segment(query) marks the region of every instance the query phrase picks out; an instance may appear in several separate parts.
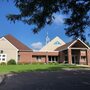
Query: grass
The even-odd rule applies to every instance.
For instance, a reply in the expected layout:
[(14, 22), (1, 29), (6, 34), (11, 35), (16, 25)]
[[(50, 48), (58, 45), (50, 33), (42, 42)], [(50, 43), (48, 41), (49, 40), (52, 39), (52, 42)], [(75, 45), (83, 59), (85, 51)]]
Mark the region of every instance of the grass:
[(0, 65), (0, 74), (4, 74), (13, 72), (17, 72), (18, 73), (23, 72), (36, 71), (54, 71), (66, 69), (70, 68), (79, 69), (77, 68), (82, 68), (84, 67), (74, 65), (62, 64), (29, 64), (25, 65)]

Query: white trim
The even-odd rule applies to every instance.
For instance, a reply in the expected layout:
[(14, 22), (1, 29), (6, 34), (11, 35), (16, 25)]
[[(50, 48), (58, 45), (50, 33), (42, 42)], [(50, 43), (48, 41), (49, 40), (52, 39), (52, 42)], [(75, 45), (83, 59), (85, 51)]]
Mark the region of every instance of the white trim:
[(82, 42), (89, 50), (90, 48), (90, 47), (83, 42), (83, 41), (78, 38), (78, 40)]
[(8, 40), (4, 37), (0, 38), (0, 39), (4, 39), (8, 41), (11, 45), (17, 49), (18, 52), (18, 49)]
[(70, 47), (71, 46), (77, 42), (77, 40), (78, 40), (83, 44), (89, 49), (90, 49), (83, 41), (78, 38), (78, 39), (74, 41), (68, 46), (68, 50)]
[(87, 48), (70, 48), (72, 49), (76, 49), (87, 50)]
[[(0, 54), (1, 55), (0, 58), (0, 63), (5, 62), (7, 62), (7, 54)], [(5, 60), (3, 62), (3, 57)], [(5, 55), (5, 57), (2, 56)]]
[[(42, 50), (49, 51), (51, 49), (47, 50), (48, 45), (52, 44), (53, 46), (54, 42), (58, 41), (56, 40), (60, 41), (61, 45), (58, 46), (62, 46), (62, 45), (66, 44), (60, 37), (56, 36), (56, 37), (52, 39), (52, 40), (42, 47), (39, 51), (44, 51)], [(56, 46), (56, 48), (57, 48), (57, 47)]]
[(66, 49), (59, 50), (59, 52), (62, 51), (67, 50), (69, 48), (64, 48)]
[(17, 64), (18, 62), (18, 53), (19, 49), (18, 49), (8, 40), (4, 37), (0, 38), (1, 39), (2, 39), (6, 40), (10, 45), (11, 43), (11, 47), (12, 46), (16, 49), (16, 53), (15, 60)]
[(18, 50), (21, 52), (33, 52), (33, 50)]
[(72, 46), (75, 42), (76, 43), (77, 40), (73, 41), (67, 48), (69, 49), (71, 45)]
[(16, 63), (18, 63), (18, 51), (16, 51)]
[(54, 51), (45, 50), (41, 51), (33, 51), (36, 52), (60, 52), (58, 51)]

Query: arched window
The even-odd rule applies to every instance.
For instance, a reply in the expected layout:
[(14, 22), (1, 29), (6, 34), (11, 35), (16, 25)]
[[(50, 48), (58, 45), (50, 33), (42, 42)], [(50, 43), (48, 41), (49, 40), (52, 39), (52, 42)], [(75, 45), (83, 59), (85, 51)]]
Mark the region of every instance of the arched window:
[(60, 43), (61, 42), (57, 41), (53, 44), (56, 45), (60, 45)]

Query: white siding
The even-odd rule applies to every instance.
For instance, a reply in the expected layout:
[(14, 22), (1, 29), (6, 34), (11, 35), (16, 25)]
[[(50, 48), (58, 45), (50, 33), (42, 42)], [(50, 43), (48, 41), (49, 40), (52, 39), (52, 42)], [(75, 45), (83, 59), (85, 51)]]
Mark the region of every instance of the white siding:
[(8, 40), (3, 37), (3, 38), (0, 39), (0, 54), (2, 50), (4, 52), (1, 54), (6, 54), (7, 57), (6, 62), (11, 59), (15, 59), (17, 62), (17, 55), (18, 51), (17, 53), (18, 49), (16, 47), (11, 44)]

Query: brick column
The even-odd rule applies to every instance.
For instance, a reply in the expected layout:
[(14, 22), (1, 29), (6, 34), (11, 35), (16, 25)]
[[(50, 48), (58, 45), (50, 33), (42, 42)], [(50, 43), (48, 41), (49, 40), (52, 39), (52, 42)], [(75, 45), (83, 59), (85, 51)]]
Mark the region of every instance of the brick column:
[(63, 52), (60, 52), (60, 63), (63, 63), (65, 60), (65, 56)]
[(86, 59), (86, 64), (89, 65), (90, 65), (90, 49), (87, 49), (86, 54), (87, 58)]
[(46, 63), (48, 63), (48, 52), (46, 52), (45, 64)]
[(72, 56), (71, 49), (68, 49), (68, 64), (72, 64)]

